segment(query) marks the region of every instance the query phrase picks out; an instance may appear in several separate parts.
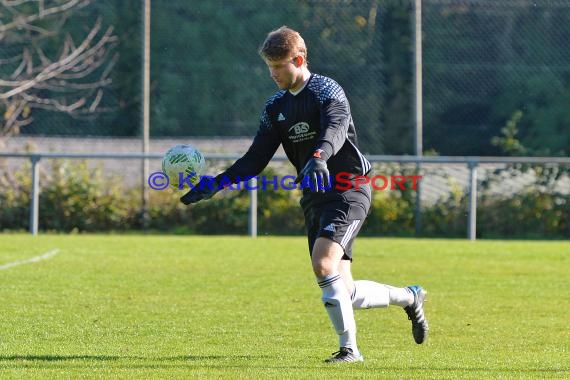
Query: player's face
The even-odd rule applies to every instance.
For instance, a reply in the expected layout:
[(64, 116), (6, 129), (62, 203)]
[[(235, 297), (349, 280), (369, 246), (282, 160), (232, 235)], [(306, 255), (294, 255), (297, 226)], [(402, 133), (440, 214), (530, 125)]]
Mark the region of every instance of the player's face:
[(280, 60), (270, 60), (266, 59), (265, 61), (269, 69), (271, 78), (272, 78), (280, 89), (294, 90), (301, 86), (303, 82), (303, 72), (301, 62), (297, 56), (293, 58), (291, 58)]

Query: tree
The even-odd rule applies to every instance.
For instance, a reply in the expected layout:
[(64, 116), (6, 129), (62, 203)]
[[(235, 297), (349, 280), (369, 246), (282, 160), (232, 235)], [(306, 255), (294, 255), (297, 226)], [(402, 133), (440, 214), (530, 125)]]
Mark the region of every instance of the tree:
[(73, 17), (88, 14), (88, 7), (94, 0), (1, 0), (0, 5), (0, 43), (3, 47), (0, 51), (0, 110), (2, 114), (0, 125), (0, 137), (18, 134), (23, 127), (33, 122), (34, 108), (65, 113), (77, 117), (93, 115), (110, 110), (101, 105), (105, 89), (111, 82), (110, 73), (118, 57), (115, 48), (117, 40), (112, 27), (104, 28), (101, 17), (97, 17), (94, 22), (69, 22)]

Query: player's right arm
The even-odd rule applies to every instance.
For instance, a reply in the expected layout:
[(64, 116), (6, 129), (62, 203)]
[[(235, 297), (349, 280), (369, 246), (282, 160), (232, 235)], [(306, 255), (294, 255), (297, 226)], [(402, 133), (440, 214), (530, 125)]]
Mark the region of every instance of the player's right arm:
[(247, 152), (224, 172), (215, 178), (234, 183), (242, 181), (247, 177), (257, 176), (268, 164), (278, 148), (281, 142), (278, 131), (273, 126), (269, 120), (267, 109), (265, 109), (260, 119), (260, 125), (256, 135), (252, 143)]
[(268, 115), (266, 107), (260, 119), (260, 125), (251, 145), (246, 153), (226, 170), (214, 178), (209, 178), (205, 177), (186, 194), (181, 199), (181, 203), (188, 204), (195, 203), (201, 200), (210, 198), (223, 188), (251, 177), (258, 175), (268, 164), (278, 148), (281, 142), (278, 131), (271, 125)]

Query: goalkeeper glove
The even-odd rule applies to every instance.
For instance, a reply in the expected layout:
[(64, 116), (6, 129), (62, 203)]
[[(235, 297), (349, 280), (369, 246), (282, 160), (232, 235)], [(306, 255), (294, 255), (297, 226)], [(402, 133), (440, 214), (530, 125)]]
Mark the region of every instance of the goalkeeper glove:
[(216, 180), (212, 177), (208, 177), (204, 176), (193, 188), (180, 198), (181, 202), (186, 205), (197, 203), (198, 201), (210, 199), (213, 196), (220, 190), (219, 186)]
[(320, 152), (316, 151), (303, 168), (295, 180), (295, 184), (301, 182), (304, 178), (308, 176), (309, 186), (312, 191), (317, 191), (323, 193), (330, 187), (330, 179), (326, 161), (320, 158)]

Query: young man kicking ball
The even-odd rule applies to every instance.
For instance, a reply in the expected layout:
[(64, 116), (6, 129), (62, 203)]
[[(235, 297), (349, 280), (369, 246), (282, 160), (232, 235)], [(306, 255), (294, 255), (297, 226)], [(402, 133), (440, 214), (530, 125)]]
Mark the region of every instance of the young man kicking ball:
[(369, 174), (371, 165), (357, 147), (356, 134), (348, 101), (341, 86), (332, 79), (309, 71), (307, 61), (307, 48), (300, 34), (284, 26), (269, 33), (259, 51), (279, 89), (265, 104), (257, 133), (248, 151), (225, 171), (213, 179), (204, 179), (180, 199), (186, 205), (210, 198), (230, 182), (235, 183), (241, 178), (257, 175), (267, 166), (280, 144), (298, 173), (296, 183), (306, 184), (300, 203), (304, 212), (313, 272), (322, 293), (322, 301), (339, 339), (339, 350), (326, 362), (353, 362), (364, 361), (356, 341), (356, 327), (353, 310), (384, 307), (395, 305), (403, 307), (412, 324), (412, 331), (415, 342), (421, 344), (427, 339), (428, 325), (423, 308), (426, 292), (421, 286), (395, 287), (367, 280), (353, 280), (351, 272), (352, 256), (352, 245), (368, 213), (371, 202), (371, 189), (369, 184), (354, 186), (346, 190), (339, 190), (334, 183), (337, 173), (343, 173), (343, 179), (349, 174), (354, 184), (355, 177)]

